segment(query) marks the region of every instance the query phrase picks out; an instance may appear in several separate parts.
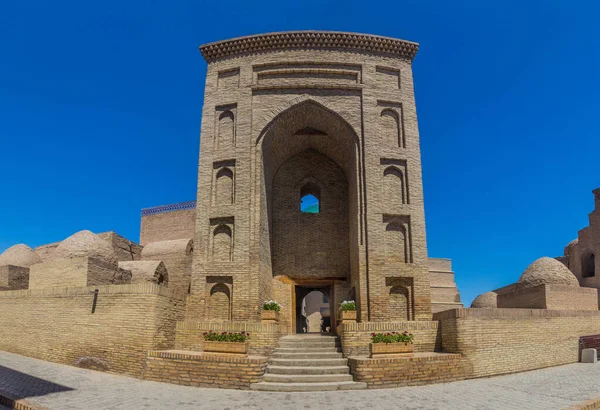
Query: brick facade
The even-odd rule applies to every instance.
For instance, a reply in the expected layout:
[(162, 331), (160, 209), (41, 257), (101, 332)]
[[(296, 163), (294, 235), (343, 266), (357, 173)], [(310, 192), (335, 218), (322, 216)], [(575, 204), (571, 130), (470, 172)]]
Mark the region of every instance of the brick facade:
[[(312, 33), (298, 49), (283, 41), (278, 48), (279, 34), (216, 43), (200, 47), (208, 63), (201, 131), (201, 154), (198, 178), (194, 263), (188, 320), (210, 319), (210, 300), (206, 297), (209, 278), (224, 276), (231, 284), (231, 321), (259, 321), (262, 301), (274, 298), (277, 277), (346, 280), (346, 295), (355, 295), (361, 320), (383, 322), (390, 319), (390, 281), (401, 281), (409, 287), (411, 305), (404, 307), (410, 320), (430, 320), (432, 311), (424, 217), (419, 138), (411, 66), (417, 47), (415, 43), (369, 36), (348, 48), (345, 41), (310, 46)], [(300, 211), (300, 199), (307, 186), (320, 195), (322, 213), (303, 215)], [(381, 41), (389, 51), (375, 52), (365, 49)], [(270, 52), (251, 52), (256, 44), (263, 44)], [(304, 37), (306, 33), (285, 33), (288, 39)], [(286, 319), (294, 316), (285, 305), (282, 314)], [(329, 33), (314, 33), (314, 38), (328, 39)], [(229, 53), (246, 48), (250, 50), (229, 58)], [(354, 34), (336, 33), (343, 38), (353, 38)]]

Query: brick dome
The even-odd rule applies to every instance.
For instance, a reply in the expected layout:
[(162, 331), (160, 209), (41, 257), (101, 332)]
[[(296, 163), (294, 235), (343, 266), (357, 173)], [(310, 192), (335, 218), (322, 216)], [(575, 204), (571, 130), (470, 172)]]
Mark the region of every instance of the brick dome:
[(544, 284), (557, 284), (578, 287), (579, 283), (577, 279), (569, 269), (563, 264), (555, 259), (548, 257), (542, 257), (531, 264), (523, 273), (518, 282), (519, 287), (532, 287)]
[(569, 254), (571, 250), (574, 246), (578, 245), (578, 237), (567, 244), (564, 249), (564, 254), (567, 255)]
[(117, 257), (112, 247), (109, 242), (100, 238), (89, 230), (84, 230), (78, 232), (61, 242), (52, 255), (52, 259), (65, 258), (90, 257), (110, 262), (117, 263)]
[(41, 258), (28, 246), (24, 244), (17, 244), (5, 250), (0, 256), (0, 266), (11, 265), (15, 266), (28, 267), (31, 265), (42, 262)]
[(497, 308), (497, 294), (494, 292), (486, 292), (476, 297), (473, 301), (470, 307), (473, 308)]

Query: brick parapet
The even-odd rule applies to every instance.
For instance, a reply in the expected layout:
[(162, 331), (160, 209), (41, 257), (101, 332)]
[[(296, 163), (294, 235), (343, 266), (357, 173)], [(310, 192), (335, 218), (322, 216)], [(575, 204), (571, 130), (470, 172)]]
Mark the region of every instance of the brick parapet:
[(144, 283), (140, 284), (110, 285), (64, 288), (60, 287), (28, 290), (18, 290), (4, 291), (0, 292), (0, 299), (7, 298), (40, 297), (47, 296), (74, 295), (88, 295), (96, 289), (103, 294), (148, 294), (184, 300), (186, 295), (156, 284), (150, 283)]
[(453, 318), (522, 318), (526, 317), (539, 318), (562, 317), (596, 317), (600, 318), (600, 311), (582, 310), (558, 310), (536, 309), (513, 309), (507, 308), (503, 309), (493, 308), (461, 308), (459, 309), (454, 309), (438, 313), (434, 315), (434, 319), (437, 321)]
[(343, 323), (336, 329), (341, 341), (343, 353), (345, 357), (356, 356), (367, 356), (369, 353), (369, 344), (371, 340), (371, 333), (390, 332), (396, 331), (401, 332), (406, 330), (415, 336), (414, 347), (416, 352), (432, 352), (440, 349), (442, 344), (441, 337), (441, 330), (437, 321), (407, 321), (403, 322), (371, 322)]
[(279, 325), (275, 324), (267, 324), (248, 322), (216, 322), (202, 321), (196, 322), (182, 321), (177, 323), (176, 328), (176, 348), (181, 349), (199, 351), (203, 350), (203, 333), (208, 331), (223, 332), (246, 332), (250, 333), (248, 352), (252, 355), (270, 355), (275, 348), (281, 335), (281, 329)]
[(445, 352), (461, 354), (472, 366), (472, 377), (483, 377), (525, 371), (577, 362), (579, 358), (579, 336), (600, 334), (600, 311), (547, 310), (543, 309), (491, 309), (455, 309), (434, 315), (441, 323), (443, 346)]
[[(137, 284), (133, 285), (109, 285), (78, 288), (55, 288), (0, 292), (0, 328), (15, 330), (0, 332), (0, 349), (11, 352), (48, 361), (126, 374), (136, 377), (140, 377), (146, 350), (174, 348), (175, 339), (175, 322), (183, 318), (184, 308), (183, 298), (177, 298), (169, 290), (154, 284)], [(99, 289), (97, 300), (94, 304), (94, 289)]]
[(171, 351), (148, 351), (142, 377), (147, 380), (157, 381), (196, 387), (216, 387), (238, 389), (248, 389), (250, 384), (259, 382), (264, 374), (267, 364), (267, 358), (262, 356), (237, 357), (209, 355), (200, 352), (169, 350)]
[(387, 388), (405, 386), (410, 386), (454, 381), (468, 378), (471, 372), (469, 363), (458, 354), (430, 353), (417, 353), (412, 357), (400, 357), (380, 358), (376, 359), (351, 357), (348, 361), (352, 374), (357, 382), (365, 382), (369, 388)]

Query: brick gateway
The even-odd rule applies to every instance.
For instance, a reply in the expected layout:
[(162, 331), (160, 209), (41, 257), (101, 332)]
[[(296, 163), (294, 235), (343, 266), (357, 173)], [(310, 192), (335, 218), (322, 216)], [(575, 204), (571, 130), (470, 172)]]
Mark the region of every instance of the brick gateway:
[[(0, 327), (10, 330), (0, 334), (0, 349), (62, 363), (181, 384), (238, 388), (248, 388), (262, 381), (264, 389), (297, 389), (292, 380), (312, 380), (311, 389), (401, 386), (499, 374), (577, 361), (579, 336), (600, 333), (597, 292), (580, 286), (567, 268), (556, 261), (538, 260), (519, 282), (486, 299), (490, 309), (463, 309), (449, 259), (429, 258), (426, 240), (420, 144), (411, 67), (419, 45), (408, 41), (364, 34), (308, 31), (265, 34), (222, 41), (199, 47), (208, 65), (201, 129), (201, 150), (196, 201), (143, 209), (139, 244), (112, 232), (78, 232), (63, 241), (32, 249), (21, 243), (0, 254)], [(323, 351), (309, 349), (293, 335), (303, 329), (299, 311), (308, 292), (320, 289), (324, 296), (322, 316), (327, 318), (336, 340)], [(408, 330), (415, 334), (415, 358), (368, 359), (368, 346), (371, 332)], [(216, 358), (203, 355), (203, 331), (251, 331), (248, 358)], [(283, 305), (278, 324), (261, 324), (261, 305), (272, 298)], [(336, 312), (341, 300), (356, 300), (358, 322), (340, 322)], [(553, 332), (564, 335), (547, 347), (556, 353), (545, 357), (536, 354), (543, 342), (537, 336)], [(316, 361), (330, 364), (295, 374), (278, 368)], [(586, 254), (586, 276), (591, 272), (593, 257)], [(312, 201), (310, 211), (302, 203), (308, 198)], [(510, 342), (517, 334), (521, 343)]]

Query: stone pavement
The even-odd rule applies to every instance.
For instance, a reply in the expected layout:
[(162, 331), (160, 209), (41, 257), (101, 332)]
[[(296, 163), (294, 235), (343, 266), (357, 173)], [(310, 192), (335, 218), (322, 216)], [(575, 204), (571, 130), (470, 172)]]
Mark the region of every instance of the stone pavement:
[(510, 375), (424, 386), (377, 390), (321, 392), (313, 393), (279, 393), (186, 387), (142, 380), (51, 363), (0, 351), (0, 389), (23, 398), (28, 402), (52, 409), (212, 409), (360, 409), (364, 408), (395, 409), (562, 409), (592, 398), (600, 397), (600, 364), (574, 364)]

